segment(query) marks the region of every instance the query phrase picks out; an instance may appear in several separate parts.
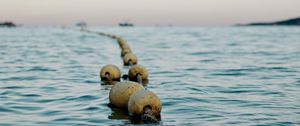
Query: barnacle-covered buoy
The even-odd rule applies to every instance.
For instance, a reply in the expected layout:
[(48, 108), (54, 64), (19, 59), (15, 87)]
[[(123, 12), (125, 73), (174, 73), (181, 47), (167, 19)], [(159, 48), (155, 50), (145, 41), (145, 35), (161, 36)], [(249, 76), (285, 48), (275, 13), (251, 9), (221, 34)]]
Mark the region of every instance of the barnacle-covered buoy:
[(134, 65), (129, 69), (128, 73), (128, 77), (130, 81), (133, 81), (141, 83), (142, 82), (148, 82), (148, 72), (146, 68), (140, 65)]
[(126, 49), (122, 49), (121, 52), (121, 57), (124, 57), (126, 54), (131, 53), (132, 53), (131, 49), (129, 48), (124, 48)]
[(162, 107), (162, 105), (158, 96), (154, 93), (150, 91), (146, 90), (142, 90), (138, 91), (130, 96), (128, 103), (128, 109), (129, 113), (133, 116), (137, 116), (141, 117), (141, 119), (150, 123), (158, 123), (160, 120), (160, 115)]
[(122, 50), (126, 49), (130, 49), (130, 47), (128, 43), (126, 42), (121, 44), (120, 43), (120, 47)]
[(109, 100), (112, 106), (122, 108), (126, 108), (128, 103), (129, 97), (136, 92), (140, 90), (144, 90), (144, 87), (141, 85), (135, 82), (127, 81), (122, 81), (124, 82), (119, 82), (112, 87), (109, 93)]
[(128, 48), (130, 49), (130, 46), (128, 44), (124, 39), (120, 37), (120, 38), (117, 39), (117, 41), (119, 45), (122, 50)]

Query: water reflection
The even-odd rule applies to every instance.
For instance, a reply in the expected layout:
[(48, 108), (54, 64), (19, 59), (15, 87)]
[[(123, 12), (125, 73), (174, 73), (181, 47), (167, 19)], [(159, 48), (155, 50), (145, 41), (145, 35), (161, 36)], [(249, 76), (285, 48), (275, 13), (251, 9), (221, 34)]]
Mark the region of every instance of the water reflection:
[(100, 84), (103, 85), (112, 85), (110, 86), (114, 85), (120, 81), (101, 81)]
[(125, 124), (123, 125), (130, 124), (144, 124), (144, 123), (141, 119), (140, 117), (131, 116), (127, 110), (128, 109), (115, 108), (109, 105), (108, 106), (111, 110), (111, 115), (108, 116), (108, 119), (117, 120), (123, 120), (121, 121)]
[(129, 119), (128, 116), (128, 111), (125, 109), (116, 108), (110, 107), (111, 111), (111, 115), (108, 116), (108, 119), (118, 119), (116, 120), (124, 119), (128, 120)]

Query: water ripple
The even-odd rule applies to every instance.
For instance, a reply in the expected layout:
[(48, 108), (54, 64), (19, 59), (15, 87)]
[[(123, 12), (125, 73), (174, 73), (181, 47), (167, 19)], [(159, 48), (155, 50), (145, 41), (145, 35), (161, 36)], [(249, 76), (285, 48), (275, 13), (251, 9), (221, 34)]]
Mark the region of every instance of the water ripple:
[[(145, 66), (149, 72), (149, 82), (147, 89), (156, 93), (160, 98), (163, 104), (161, 125), (300, 125), (300, 90), (299, 39), (300, 29), (295, 27), (226, 27), (204, 28), (198, 27), (194, 28), (182, 27), (136, 27), (130, 28), (108, 27), (91, 27), (92, 30), (115, 34), (124, 37), (138, 56), (140, 64)], [(0, 74), (0, 125), (97, 125), (134, 125), (128, 116), (127, 110), (108, 108), (109, 99), (108, 95), (112, 85), (100, 85), (99, 71), (105, 64), (115, 64), (121, 69), (122, 74), (127, 73), (128, 67), (123, 67), (120, 50), (115, 40), (94, 34), (84, 33), (74, 29), (21, 27), (13, 29), (0, 29)]]

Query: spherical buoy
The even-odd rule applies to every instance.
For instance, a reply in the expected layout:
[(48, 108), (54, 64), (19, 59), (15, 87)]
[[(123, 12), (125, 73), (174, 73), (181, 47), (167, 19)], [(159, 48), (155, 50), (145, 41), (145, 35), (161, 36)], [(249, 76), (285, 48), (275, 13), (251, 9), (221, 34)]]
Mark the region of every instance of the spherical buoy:
[(117, 37), (117, 41), (119, 44), (126, 43), (126, 42), (123, 38), (119, 37), (118, 39)]
[(123, 60), (124, 65), (127, 65), (125, 66), (129, 65), (133, 65), (137, 64), (138, 60), (137, 61), (137, 56), (136, 55), (131, 53), (128, 53), (124, 55)]
[(150, 91), (146, 90), (140, 90), (142, 91), (137, 91), (137, 92), (130, 96), (128, 103), (128, 110), (131, 115), (135, 116), (139, 116), (143, 119), (141, 120), (147, 121), (151, 123), (158, 123), (160, 120), (160, 114), (162, 107), (160, 100), (157, 95)]
[(117, 66), (110, 64), (109, 64), (105, 66), (101, 69), (100, 73), (100, 77), (102, 81), (120, 81), (121, 74), (120, 70)]
[(132, 50), (129, 48), (125, 48), (127, 49), (122, 49), (121, 52), (121, 57), (123, 57), (128, 53), (132, 53)]
[(128, 72), (128, 77), (130, 81), (133, 81), (141, 83), (142, 82), (148, 82), (148, 72), (146, 68), (140, 65), (135, 65), (131, 67)]
[(117, 41), (121, 49), (130, 48), (127, 42), (122, 38), (118, 38)]
[(130, 47), (128, 43), (127, 42), (125, 43), (120, 44), (120, 48), (123, 50), (126, 49), (130, 49)]
[(141, 85), (135, 82), (127, 81), (123, 81), (125, 82), (120, 82), (114, 85), (111, 89), (109, 93), (109, 98), (110, 102), (114, 107), (125, 108), (127, 107), (128, 101), (130, 96), (136, 92), (140, 90), (144, 90), (144, 87)]

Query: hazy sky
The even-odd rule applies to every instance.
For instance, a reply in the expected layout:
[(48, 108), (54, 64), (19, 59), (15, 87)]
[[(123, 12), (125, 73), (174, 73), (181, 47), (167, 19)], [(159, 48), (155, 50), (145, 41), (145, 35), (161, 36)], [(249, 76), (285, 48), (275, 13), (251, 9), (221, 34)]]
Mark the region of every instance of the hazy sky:
[(72, 25), (79, 21), (84, 21), (91, 25), (116, 25), (117, 23), (128, 19), (132, 22), (138, 25), (156, 25), (154, 24), (165, 25), (169, 24), (178, 25), (188, 25), (192, 26), (196, 25), (203, 26), (215, 26), (230, 25), (238, 23), (244, 23), (260, 21), (269, 21), (285, 19), (300, 16), (300, 0), (0, 0), (0, 22), (7, 20), (26, 25)]

